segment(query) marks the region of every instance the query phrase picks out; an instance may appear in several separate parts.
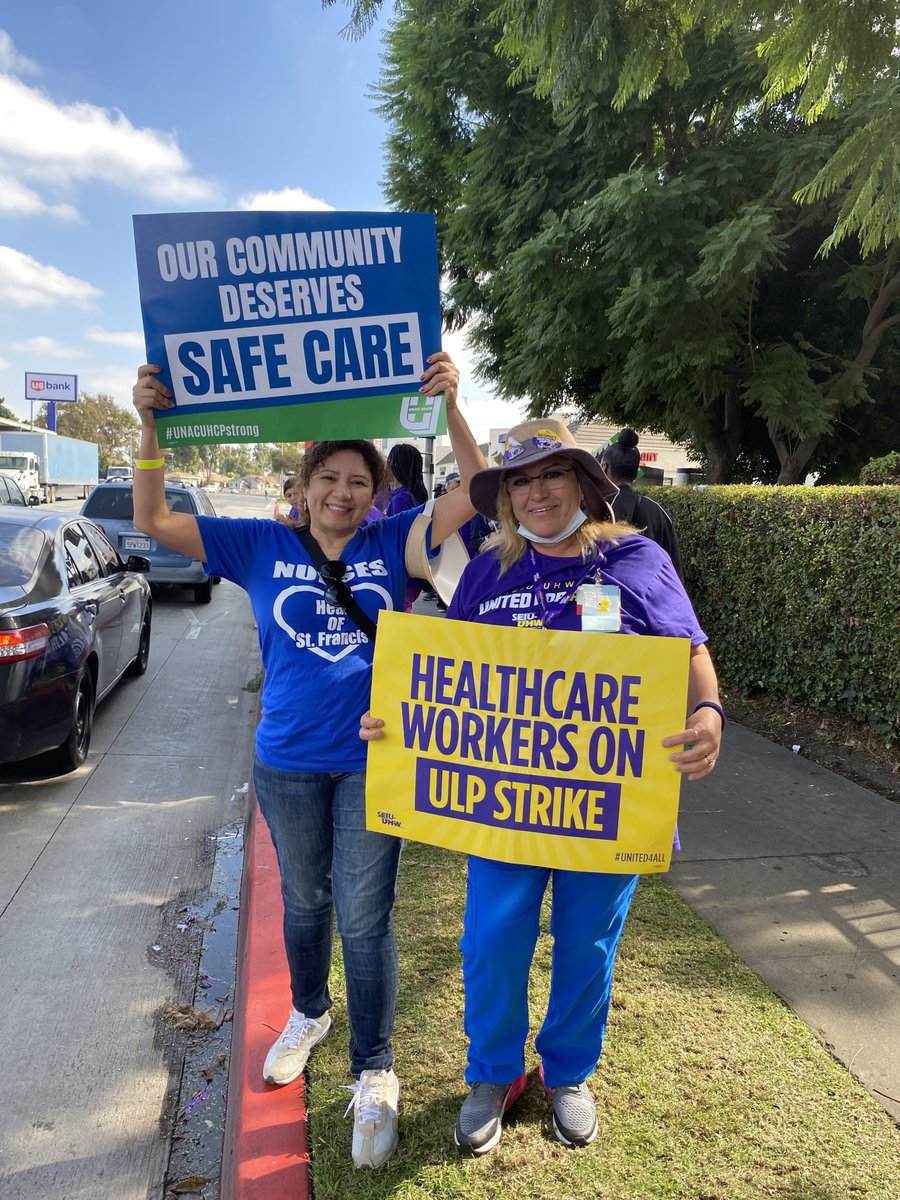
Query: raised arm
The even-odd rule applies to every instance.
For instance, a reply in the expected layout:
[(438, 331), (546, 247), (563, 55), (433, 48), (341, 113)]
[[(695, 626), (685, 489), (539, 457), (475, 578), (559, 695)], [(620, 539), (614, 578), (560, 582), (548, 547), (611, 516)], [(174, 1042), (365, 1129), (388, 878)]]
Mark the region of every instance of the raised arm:
[(460, 488), (437, 499), (433, 509), (431, 544), (436, 547), (474, 515), (475, 511), (469, 499), (468, 483), (473, 473), (486, 467), (487, 463), (457, 405), (459, 371), (446, 352), (439, 352), (429, 357), (422, 388), (424, 394), (433, 395), (443, 392), (446, 405), (448, 432), (460, 474)]
[(141, 436), (138, 463), (159, 463), (158, 467), (137, 466), (133, 481), (134, 523), (137, 528), (164, 545), (195, 560), (205, 561), (205, 553), (197, 521), (193, 515), (172, 513), (166, 504), (165, 495), (163, 456), (158, 442), (154, 411), (174, 407), (170, 391), (155, 377), (160, 368), (150, 365), (139, 367), (137, 382), (133, 389), (133, 402), (141, 422)]

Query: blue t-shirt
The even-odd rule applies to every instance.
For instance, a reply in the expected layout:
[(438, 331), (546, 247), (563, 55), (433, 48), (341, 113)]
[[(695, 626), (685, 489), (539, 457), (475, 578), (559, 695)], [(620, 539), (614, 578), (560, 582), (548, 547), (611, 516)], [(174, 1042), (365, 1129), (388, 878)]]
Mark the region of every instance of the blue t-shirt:
[[(615, 545), (604, 544), (592, 564), (587, 564), (579, 557), (555, 557), (536, 553), (548, 611), (552, 611), (568, 596), (568, 600), (551, 625), (552, 629), (581, 631), (581, 622), (574, 593), (582, 582), (614, 585), (620, 588), (622, 633), (689, 638), (693, 646), (707, 641), (669, 555), (653, 541), (640, 535), (630, 535)], [(540, 626), (541, 612), (534, 590), (534, 570), (528, 552), (501, 577), (495, 549), (479, 553), (465, 569), (448, 610), (448, 618), (505, 626)]]
[[(324, 601), (324, 586), (295, 530), (271, 520), (202, 517), (197, 518), (206, 556), (206, 573), (228, 579), (248, 591), (256, 620), (265, 677), (262, 699), (263, 715), (256, 734), (256, 753), (263, 764), (281, 770), (343, 772), (364, 770), (367, 746), (358, 736), (360, 715), (368, 708), (374, 645), (342, 609)], [(340, 557), (349, 569), (345, 577), (358, 604), (374, 621), (382, 608), (403, 611), (407, 577), (404, 559), (407, 536), (420, 507), (397, 516), (361, 526)]]

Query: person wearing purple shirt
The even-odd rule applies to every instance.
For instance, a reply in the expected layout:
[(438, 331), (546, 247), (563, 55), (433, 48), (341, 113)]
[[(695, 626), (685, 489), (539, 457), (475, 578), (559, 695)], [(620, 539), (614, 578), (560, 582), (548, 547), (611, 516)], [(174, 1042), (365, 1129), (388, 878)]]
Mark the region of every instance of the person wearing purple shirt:
[[(423, 505), (428, 497), (423, 478), (423, 461), (421, 453), (415, 446), (407, 443), (399, 443), (390, 450), (387, 459), (387, 465), (392, 477), (393, 482), (385, 515), (389, 517)], [(421, 589), (416, 581), (410, 581), (407, 587), (405, 610), (411, 613), (413, 604)]]
[[(706, 776), (716, 764), (725, 720), (704, 633), (667, 552), (628, 525), (615, 522), (610, 504), (617, 491), (593, 456), (578, 447), (563, 422), (541, 417), (511, 429), (501, 466), (475, 472), (469, 484), (474, 507), (497, 525), (497, 530), (467, 566), (449, 608), (448, 618), (503, 626), (582, 630), (581, 610), (600, 587), (620, 613), (618, 633), (688, 638), (691, 643), (686, 727), (663, 740), (665, 747), (683, 747), (670, 755), (675, 769), (692, 780)], [(544, 893), (552, 881), (551, 929), (554, 939), (548, 1011), (534, 1044), (541, 1058), (540, 1077), (552, 1105), (554, 1135), (566, 1146), (587, 1146), (598, 1134), (596, 1106), (587, 1081), (598, 1066), (608, 1017), (615, 957), (637, 880), (637, 875), (570, 871), (501, 862), (470, 855), (462, 948), (468, 1057), (465, 1075), (469, 1088), (453, 1135), (460, 1149), (482, 1155), (500, 1142), (504, 1114), (526, 1089), (525, 1046), (529, 1026), (528, 985)], [(365, 741), (381, 737), (383, 722), (366, 713), (359, 732)]]

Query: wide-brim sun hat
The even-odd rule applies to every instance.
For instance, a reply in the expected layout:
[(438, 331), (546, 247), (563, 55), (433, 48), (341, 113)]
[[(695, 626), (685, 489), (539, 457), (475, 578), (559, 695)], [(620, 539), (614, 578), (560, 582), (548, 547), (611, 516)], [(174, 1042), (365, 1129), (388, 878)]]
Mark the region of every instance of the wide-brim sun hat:
[(526, 468), (552, 457), (561, 456), (572, 460), (575, 466), (585, 508), (589, 515), (600, 521), (614, 521), (611, 504), (619, 489), (610, 480), (592, 454), (578, 446), (571, 432), (563, 422), (554, 418), (539, 418), (520, 423), (508, 432), (501, 465), (475, 472), (469, 483), (469, 498), (477, 510), (492, 520), (497, 520), (497, 498), (505, 473)]

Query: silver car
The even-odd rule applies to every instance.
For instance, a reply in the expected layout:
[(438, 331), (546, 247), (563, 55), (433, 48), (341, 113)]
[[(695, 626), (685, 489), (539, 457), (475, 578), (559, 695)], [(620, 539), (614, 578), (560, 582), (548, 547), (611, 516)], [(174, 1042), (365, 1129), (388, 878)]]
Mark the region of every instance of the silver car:
[[(122, 556), (140, 555), (149, 561), (150, 569), (144, 572), (151, 585), (163, 584), (191, 588), (196, 603), (205, 604), (211, 600), (213, 583), (218, 582), (205, 574), (202, 563), (175, 552), (135, 528), (133, 517), (132, 482), (106, 482), (98, 484), (83, 505), (80, 512), (99, 526)], [(205, 491), (167, 482), (165, 489), (166, 502), (171, 511), (185, 514), (216, 516), (213, 506)]]

